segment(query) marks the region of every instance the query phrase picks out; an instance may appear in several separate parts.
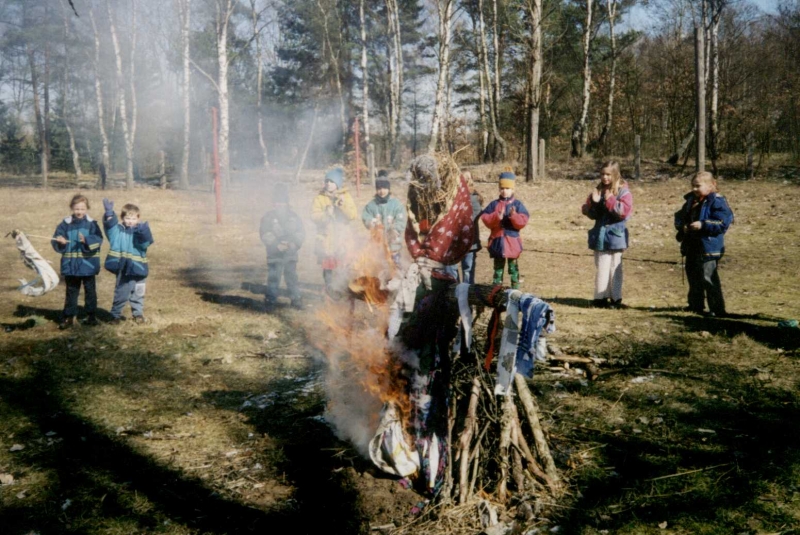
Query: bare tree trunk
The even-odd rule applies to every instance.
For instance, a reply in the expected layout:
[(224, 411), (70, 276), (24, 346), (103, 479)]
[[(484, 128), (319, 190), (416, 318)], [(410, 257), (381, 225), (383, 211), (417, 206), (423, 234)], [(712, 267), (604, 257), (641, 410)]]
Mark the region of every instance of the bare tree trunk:
[(294, 183), (299, 185), (300, 179), (300, 175), (304, 166), (310, 147), (312, 144), (315, 133), (318, 115), (318, 106), (315, 106), (311, 125), (308, 138), (300, 159), (294, 178)]
[(400, 129), (400, 116), (402, 105), (403, 66), (402, 53), (402, 44), (400, 32), (399, 15), (397, 0), (386, 0), (387, 14), (387, 24), (391, 43), (388, 61), (390, 83), (389, 116), (389, 143), (390, 147), (389, 156), (390, 165), (397, 166), (399, 153), (398, 148)]
[(611, 62), (608, 99), (605, 122), (598, 140), (598, 146), (602, 152), (610, 138), (613, 119), (614, 97), (616, 78), (616, 70), (617, 60), (615, 30), (614, 25), (617, 12), (617, 0), (607, 0), (607, 7), (610, 39), (611, 57)]
[(189, 166), (191, 146), (191, 105), (190, 101), (191, 89), (190, 46), (190, 34), (191, 0), (177, 0), (177, 5), (181, 26), (181, 49), (183, 70), (182, 87), (182, 102), (184, 119), (183, 132), (183, 144), (180, 181), (180, 188), (189, 189)]
[(254, 37), (254, 42), (256, 50), (257, 87), (256, 89), (257, 95), (256, 110), (259, 145), (261, 149), (263, 166), (265, 169), (269, 169), (269, 162), (267, 148), (264, 140), (263, 131), (263, 120), (261, 111), (262, 99), (263, 75), (263, 59), (262, 46), (259, 27), (258, 29), (259, 14), (256, 8), (256, 0), (250, 0), (251, 10), (252, 29)]
[(128, 122), (126, 96), (123, 83), (124, 77), (122, 66), (122, 60), (120, 48), (113, 16), (111, 9), (109, 0), (105, 0), (109, 19), (109, 25), (115, 54), (116, 64), (116, 73), (117, 77), (116, 82), (120, 109), (120, 113), (126, 150), (126, 189), (132, 189), (134, 180), (133, 173), (133, 159), (131, 137), (131, 130)]
[[(496, 111), (497, 103), (494, 97), (494, 93), (492, 79), (490, 72), (488, 49), (486, 42), (486, 34), (483, 10), (483, 0), (479, 0), (479, 20), (480, 42), (480, 49), (482, 57), (482, 68), (486, 83), (489, 108), (488, 113), (490, 120), (492, 138), (497, 146), (501, 146), (501, 154), (505, 154), (506, 141), (499, 134)], [(494, 158), (498, 157), (495, 149), (493, 156)]]
[(344, 152), (347, 141), (347, 112), (344, 103), (344, 92), (342, 89), (342, 80), (339, 71), (339, 56), (341, 51), (334, 53), (331, 41), (330, 31), (328, 27), (328, 13), (322, 5), (322, 0), (317, 0), (317, 5), (322, 13), (322, 25), (325, 35), (325, 41), (323, 45), (323, 57), (325, 54), (325, 50), (327, 49), (333, 71), (334, 82), (336, 85), (336, 92), (339, 97), (339, 119), (342, 129), (342, 152)]
[[(126, 151), (128, 155), (128, 165), (131, 167), (129, 176), (133, 177), (133, 165), (135, 154), (135, 141), (137, 129), (137, 118), (138, 114), (137, 95), (135, 83), (136, 78), (135, 73), (136, 41), (136, 0), (131, 0), (131, 20), (130, 39), (129, 80), (131, 103), (130, 137), (126, 145)], [(126, 188), (130, 189), (134, 188), (132, 180), (126, 184)]]
[(583, 34), (583, 66), (582, 73), (583, 83), (581, 111), (578, 119), (574, 125), (571, 139), (572, 145), (571, 157), (583, 157), (586, 145), (587, 129), (587, 122), (591, 92), (591, 78), (590, 49), (592, 30), (593, 0), (586, 0), (586, 16)]
[(90, 19), (92, 26), (94, 37), (94, 43), (95, 47), (93, 61), (95, 80), (95, 92), (97, 103), (99, 129), (102, 145), (101, 151), (102, 157), (100, 176), (100, 185), (104, 190), (105, 184), (104, 176), (109, 170), (109, 163), (110, 159), (109, 150), (109, 142), (105, 127), (104, 110), (104, 101), (102, 91), (102, 85), (99, 72), (100, 50), (100, 42), (99, 35), (94, 17), (93, 10), (90, 4), (89, 11)]
[[(50, 48), (49, 41), (45, 41), (44, 58), (43, 97), (43, 121), (44, 131), (42, 157), (42, 163), (43, 175), (45, 175), (44, 182), (48, 182), (49, 174), (50, 153), (49, 140), (51, 128), (50, 127)], [(45, 13), (48, 11), (46, 6)]]
[(713, 174), (716, 176), (718, 173), (717, 161), (719, 157), (719, 87), (720, 83), (719, 50), (719, 25), (722, 12), (725, 5), (725, 0), (712, 0), (711, 4), (712, 8), (710, 35), (710, 60), (711, 90), (710, 115), (710, 131), (709, 148)]
[(318, 0), (318, 5), (323, 16), (323, 25), (325, 41), (325, 48), (328, 50), (334, 75), (334, 80), (337, 90), (340, 108), (340, 120), (342, 132), (342, 144), (343, 152), (347, 142), (347, 121), (346, 110), (343, 91), (339, 69), (339, 58), (341, 51), (335, 53), (330, 39), (330, 35), (328, 23), (328, 16), (327, 12), (323, 7), (322, 2)]
[(48, 184), (49, 153), (44, 120), (42, 114), (39, 91), (38, 74), (36, 69), (35, 56), (34, 52), (30, 45), (26, 43), (26, 49), (31, 75), (31, 81), (34, 111), (39, 141), (40, 159), (42, 179), (42, 186), (46, 188)]
[(76, 182), (80, 182), (82, 174), (81, 171), (79, 154), (76, 148), (74, 133), (70, 123), (67, 117), (67, 95), (68, 89), (67, 74), (69, 71), (69, 53), (68, 46), (69, 30), (68, 13), (63, 0), (59, 0), (62, 11), (64, 26), (64, 54), (62, 75), (61, 102), (61, 113), (63, 121), (69, 137), (69, 144), (76, 176)]
[(480, 34), (478, 30), (478, 22), (474, 17), (472, 21), (473, 31), (473, 37), (475, 44), (475, 50), (477, 65), (477, 73), (479, 80), (479, 93), (478, 106), (481, 128), (481, 160), (486, 160), (488, 152), (488, 123), (486, 113), (486, 85), (484, 73), (482, 66), (483, 65), (480, 41)]
[[(359, 7), (360, 28), (361, 42), (361, 60), (362, 82), (362, 108), (364, 135), (364, 140), (365, 146), (369, 147), (370, 141), (369, 112), (369, 80), (367, 58), (367, 43), (366, 24), (364, 6), (365, 0), (359, 0)], [(375, 177), (370, 176), (370, 182), (374, 182)]]
[[(495, 125), (500, 125), (500, 117), (499, 106), (501, 98), (500, 70), (501, 56), (499, 44), (499, 37), (498, 22), (499, 18), (498, 11), (498, 0), (493, 0), (493, 47), (494, 51), (493, 60), (494, 81), (493, 88), (493, 99), (495, 104), (493, 107), (493, 118)], [(499, 155), (495, 154), (501, 160), (506, 160), (508, 153), (508, 147), (506, 141), (499, 133), (499, 128), (495, 128), (495, 141), (499, 146)]]
[(428, 152), (434, 152), (439, 138), (444, 109), (450, 60), (450, 42), (452, 31), (452, 19), (456, 0), (437, 0), (439, 49), (439, 70), (432, 118), (431, 131), (428, 148)]
[(216, 4), (217, 8), (216, 29), (218, 65), (218, 75), (217, 86), (220, 110), (219, 143), (219, 159), (221, 180), (224, 187), (230, 186), (229, 117), (228, 69), (229, 65), (227, 46), (227, 37), (229, 21), (235, 7), (232, 0), (217, 0)]
[(531, 71), (529, 93), (529, 130), (528, 135), (527, 158), (526, 181), (533, 181), (539, 166), (538, 157), (541, 93), (542, 63), (542, 32), (541, 28), (542, 10), (542, 0), (529, 0), (528, 5), (531, 29), (530, 67)]

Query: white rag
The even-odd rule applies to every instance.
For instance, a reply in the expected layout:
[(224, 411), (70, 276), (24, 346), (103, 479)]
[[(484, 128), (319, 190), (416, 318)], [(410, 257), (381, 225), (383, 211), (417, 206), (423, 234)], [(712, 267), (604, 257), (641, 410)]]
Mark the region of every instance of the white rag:
[[(17, 279), (20, 283), (19, 291), (25, 295), (32, 296), (40, 296), (54, 289), (59, 284), (59, 277), (49, 262), (42, 257), (34, 248), (29, 241), (25, 234), (19, 231), (14, 231), (12, 234), (15, 239), (17, 247), (26, 266), (33, 270), (38, 274), (38, 278), (30, 282), (25, 279)], [(41, 285), (34, 284), (41, 281)]]

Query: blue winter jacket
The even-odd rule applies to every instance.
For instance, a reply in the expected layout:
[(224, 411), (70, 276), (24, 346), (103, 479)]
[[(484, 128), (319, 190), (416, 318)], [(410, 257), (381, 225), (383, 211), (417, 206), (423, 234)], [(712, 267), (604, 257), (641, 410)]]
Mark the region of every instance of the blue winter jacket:
[(110, 272), (136, 278), (146, 278), (149, 272), (146, 254), (148, 248), (154, 241), (148, 224), (144, 222), (132, 227), (126, 227), (118, 221), (116, 214), (112, 211), (106, 213), (104, 217), (104, 227), (110, 244), (110, 248), (104, 266)]
[[(96, 276), (100, 270), (100, 249), (103, 239), (98, 223), (87, 215), (83, 219), (78, 219), (71, 216), (66, 217), (57, 227), (53, 237), (63, 236), (69, 241), (64, 246), (55, 241), (51, 242), (54, 250), (62, 255), (61, 264), (61, 276)], [(84, 236), (85, 243), (81, 243), (80, 235)]]
[(597, 251), (623, 251), (629, 247), (629, 233), (626, 223), (632, 214), (633, 206), (633, 197), (626, 184), (622, 184), (616, 196), (612, 194), (605, 199), (595, 203), (590, 194), (582, 208), (582, 212), (591, 219), (595, 220), (595, 225), (588, 233), (588, 248)]
[[(707, 259), (721, 258), (725, 251), (724, 242), (724, 235), (734, 220), (733, 213), (724, 197), (716, 193), (710, 193), (701, 203), (693, 218), (693, 209), (696, 202), (694, 194), (690, 193), (684, 196), (685, 204), (674, 216), (674, 224), (679, 233), (675, 237), (681, 244), (681, 253), (685, 256), (701, 254)], [(695, 221), (702, 222), (702, 228), (698, 231), (685, 231), (683, 228)]]

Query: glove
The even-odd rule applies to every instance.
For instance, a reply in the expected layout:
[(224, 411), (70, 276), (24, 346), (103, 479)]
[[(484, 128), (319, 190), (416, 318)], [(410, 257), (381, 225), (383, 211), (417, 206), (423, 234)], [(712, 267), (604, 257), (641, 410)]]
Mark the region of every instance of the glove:
[(104, 197), (103, 201), (103, 205), (105, 209), (106, 212), (113, 212), (114, 205), (113, 201), (110, 200)]
[(134, 232), (140, 235), (145, 235), (149, 233), (150, 231), (149, 227), (149, 223), (145, 221), (136, 225)]

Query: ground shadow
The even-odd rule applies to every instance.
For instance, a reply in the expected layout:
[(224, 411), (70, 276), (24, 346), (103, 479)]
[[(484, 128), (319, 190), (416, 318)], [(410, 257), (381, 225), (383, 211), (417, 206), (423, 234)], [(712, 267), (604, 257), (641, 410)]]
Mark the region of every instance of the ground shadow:
[(739, 334), (745, 334), (750, 338), (770, 348), (775, 349), (795, 350), (800, 349), (800, 329), (778, 327), (777, 324), (764, 326), (742, 321), (742, 318), (753, 319), (763, 319), (762, 315), (748, 316), (733, 314), (723, 318), (715, 318), (691, 315), (665, 315), (676, 323), (683, 324), (686, 329), (692, 331), (705, 331), (715, 334), (721, 334), (732, 338)]
[[(251, 424), (262, 433), (275, 433), (287, 454), (282, 468), (296, 488), (293, 498), (270, 510), (261, 510), (219, 495), (200, 480), (136, 450), (123, 438), (73, 412), (70, 401), (74, 396), (71, 385), (88, 382), (99, 388), (111, 382), (141, 397), (149, 380), (168, 381), (179, 371), (175, 362), (150, 352), (130, 354), (121, 367), (98, 366), (95, 357), (58, 354), (66, 339), (58, 338), (31, 347), (21, 341), (28, 354), (48, 355), (32, 364), (32, 373), (19, 378), (0, 374), (0, 416), (21, 418), (32, 424), (14, 438), (29, 445), (15, 457), (28, 469), (45, 475), (53, 481), (37, 496), (17, 500), (2, 510), (3, 533), (73, 533), (108, 522), (118, 522), (135, 532), (156, 530), (165, 522), (178, 522), (203, 534), (267, 533), (282, 525), (293, 533), (317, 533), (322, 518), (327, 526), (326, 533), (361, 533), (363, 520), (358, 513), (357, 494), (332, 469), (330, 453), (324, 451), (325, 446), (338, 444), (329, 429), (311, 417), (322, 413), (322, 401), (299, 407), (287, 402), (255, 418)], [(80, 345), (111, 347), (119, 343), (110, 332), (100, 330), (70, 338), (74, 353)], [(209, 392), (203, 396), (218, 402), (221, 410), (238, 410), (231, 401), (241, 395), (237, 392)], [(150, 504), (144, 509), (131, 502), (131, 495), (145, 496)], [(0, 355), (16, 355), (20, 351), (6, 344), (0, 351)], [(73, 502), (66, 514), (60, 506), (67, 498)], [(70, 358), (69, 377), (64, 377), (65, 358)], [(42, 436), (59, 439), (42, 447)]]
[[(13, 315), (20, 318), (28, 318), (32, 316), (39, 316), (48, 321), (57, 323), (61, 320), (63, 309), (49, 309), (24, 305), (18, 305)], [(95, 313), (97, 318), (101, 321), (110, 321), (114, 318), (108, 310), (98, 307)], [(81, 320), (87, 317), (84, 306), (78, 306), (78, 311), (77, 318)]]
[(542, 300), (550, 304), (554, 304), (574, 307), (579, 308), (592, 308), (592, 301), (588, 299), (574, 298), (550, 297), (552, 298), (545, 297), (541, 297)]
[[(776, 527), (794, 525), (796, 521), (791, 512), (783, 510), (761, 496), (772, 487), (791, 489), (797, 484), (792, 477), (800, 465), (800, 454), (796, 450), (794, 424), (800, 416), (800, 401), (795, 390), (765, 387), (745, 371), (732, 365), (715, 365), (700, 380), (705, 394), (699, 398), (693, 389), (630, 389), (628, 380), (611, 386), (601, 383), (584, 388), (582, 395), (605, 399), (608, 404), (622, 405), (626, 415), (649, 415), (649, 420), (631, 419), (609, 427), (601, 422), (577, 425), (568, 431), (569, 441), (555, 440), (555, 450), (564, 463), (575, 442), (585, 449), (587, 441), (603, 445), (596, 468), (583, 472), (575, 482), (581, 492), (579, 498), (563, 516), (563, 528), (570, 533), (579, 533), (588, 525), (613, 532), (629, 525), (656, 524), (668, 519), (671, 525), (713, 525), (723, 533), (753, 532), (747, 520), (754, 517)], [(630, 373), (640, 375), (645, 365), (668, 370), (685, 359), (664, 346), (636, 348), (640, 359)]]

